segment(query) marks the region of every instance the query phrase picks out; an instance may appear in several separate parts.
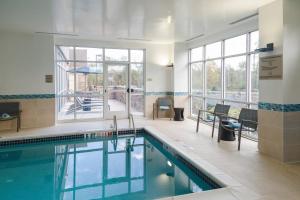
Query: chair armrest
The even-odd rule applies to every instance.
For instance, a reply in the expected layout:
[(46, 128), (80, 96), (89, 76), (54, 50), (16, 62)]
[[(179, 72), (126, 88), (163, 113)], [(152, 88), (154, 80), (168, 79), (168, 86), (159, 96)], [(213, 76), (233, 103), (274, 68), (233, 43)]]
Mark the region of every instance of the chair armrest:
[(250, 120), (246, 120), (244, 119), (240, 121), (244, 122), (242, 123), (246, 122), (247, 123), (251, 123), (257, 125), (258, 125), (258, 122)]

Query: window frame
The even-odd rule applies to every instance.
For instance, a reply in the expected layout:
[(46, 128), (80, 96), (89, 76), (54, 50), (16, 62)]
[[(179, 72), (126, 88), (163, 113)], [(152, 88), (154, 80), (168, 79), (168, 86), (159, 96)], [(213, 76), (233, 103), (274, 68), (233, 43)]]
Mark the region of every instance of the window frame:
[[(207, 100), (217, 100), (223, 103), (225, 102), (244, 104), (249, 108), (258, 105), (258, 102), (253, 102), (251, 96), (252, 96), (251, 91), (252, 93), (251, 82), (251, 65), (250, 60), (251, 56), (258, 53), (250, 50), (251, 40), (251, 33), (255, 32), (260, 30), (255, 30), (245, 33), (241, 34), (228, 38), (216, 41), (192, 48), (189, 48), (188, 52), (189, 84), (189, 113), (191, 117), (195, 117), (192, 112), (193, 106), (192, 97), (197, 97), (202, 99), (202, 107), (205, 109), (207, 106)], [(246, 101), (232, 100), (225, 98), (226, 88), (226, 80), (225, 59), (229, 58), (238, 57), (240, 56), (246, 56)], [(221, 60), (221, 98), (217, 98), (209, 96), (207, 92), (208, 91), (207, 86), (207, 74), (206, 63), (209, 61), (214, 61), (216, 60)], [(191, 67), (193, 63), (198, 63), (203, 61), (203, 69), (205, 73), (203, 73), (203, 95), (196, 95), (192, 93), (192, 71)], [(225, 56), (225, 40), (231, 39), (237, 37), (241, 36), (246, 34), (246, 52), (242, 53)], [(206, 59), (206, 46), (217, 42), (221, 42), (221, 57), (216, 58)], [(202, 47), (203, 47), (203, 53), (202, 60), (196, 61), (191, 62), (191, 53), (192, 49)]]

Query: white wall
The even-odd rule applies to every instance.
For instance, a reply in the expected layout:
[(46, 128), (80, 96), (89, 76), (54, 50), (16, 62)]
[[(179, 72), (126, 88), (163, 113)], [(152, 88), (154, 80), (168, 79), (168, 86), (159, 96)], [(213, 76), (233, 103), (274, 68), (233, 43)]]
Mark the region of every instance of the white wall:
[(284, 82), (284, 88), (283, 92), (284, 92), (283, 96), (285, 104), (300, 104), (300, 88), (299, 90), (300, 82), (300, 33), (300, 14), (299, 10), (300, 6), (300, 1), (292, 0), (283, 0), (283, 39), (284, 43), (283, 48), (283, 52)]
[(89, 47), (95, 47), (118, 48), (130, 48), (132, 49), (137, 48), (142, 49), (146, 49), (146, 92), (163, 92), (172, 91), (173, 88), (172, 83), (172, 69), (165, 66), (170, 62), (173, 62), (173, 44), (155, 44), (151, 43), (131, 42), (126, 42), (118, 41), (116, 42), (106, 41), (88, 40), (64, 38), (55, 38), (55, 45), (73, 45)]
[[(269, 53), (260, 53), (260, 57), (272, 55), (277, 55), (283, 53), (283, 4), (282, 0), (278, 0), (264, 6), (259, 9), (259, 37), (260, 47), (265, 47), (267, 43), (274, 43), (274, 51)], [(284, 103), (283, 96), (283, 80), (259, 80), (259, 92), (260, 90), (259, 100), (260, 102), (277, 103)]]
[(54, 55), (53, 48), (53, 37), (49, 36), (17, 33), (12, 33), (0, 32), (0, 95), (19, 94), (54, 94), (54, 84), (45, 83), (45, 74), (54, 74), (54, 64), (53, 59)]
[(186, 43), (175, 43), (174, 48), (174, 66), (173, 71), (174, 81), (173, 85), (174, 89), (174, 92), (188, 92), (188, 49), (186, 45)]

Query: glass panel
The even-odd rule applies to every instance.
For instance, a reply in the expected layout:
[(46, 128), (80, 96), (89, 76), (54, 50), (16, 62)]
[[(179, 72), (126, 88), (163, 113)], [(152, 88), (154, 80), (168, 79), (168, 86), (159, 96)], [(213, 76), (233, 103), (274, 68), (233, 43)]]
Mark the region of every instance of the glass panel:
[(98, 199), (102, 198), (102, 186), (98, 186), (96, 187), (92, 187), (76, 190), (75, 193), (76, 200), (79, 199), (77, 200), (84, 199)]
[(197, 48), (191, 49), (191, 62), (203, 60), (203, 47), (199, 47)]
[(56, 46), (56, 59), (60, 61), (70, 60), (74, 60), (74, 47), (60, 46)]
[[(205, 110), (207, 110), (213, 112), (214, 112), (215, 106), (217, 103), (222, 104), (221, 100), (209, 99), (208, 97), (206, 100), (206, 106)], [(205, 113), (206, 115), (206, 119), (209, 120), (213, 120), (213, 115), (209, 114), (210, 113)]]
[(102, 63), (77, 62), (75, 71), (76, 73), (76, 91), (75, 95), (76, 111), (76, 116), (78, 119), (89, 118), (98, 118), (103, 117), (103, 102), (104, 104), (103, 96), (103, 92), (104, 92), (103, 88), (104, 82), (103, 71), (103, 67)]
[(225, 41), (225, 56), (233, 55), (237, 54), (246, 53), (246, 34), (237, 37), (226, 40)]
[(192, 78), (192, 94), (195, 95), (203, 95), (203, 63), (201, 62), (199, 63), (195, 63), (191, 64)]
[(130, 60), (128, 58), (128, 50), (126, 49), (105, 49), (105, 60), (108, 61), (126, 61)]
[(221, 42), (215, 42), (217, 43), (210, 44), (206, 46), (206, 59), (216, 58), (221, 57)]
[(143, 62), (144, 56), (144, 51), (142, 50), (130, 50), (130, 56), (131, 62)]
[(138, 92), (143, 92), (144, 88), (144, 74), (143, 68), (144, 70), (143, 64), (131, 64), (131, 88)]
[(246, 101), (246, 56), (238, 56), (240, 57), (236, 57), (225, 59), (225, 83), (226, 81), (225, 88), (225, 98), (228, 99), (233, 100)]
[(252, 109), (258, 110), (258, 104), (253, 105), (252, 103), (250, 106), (251, 110)]
[(111, 111), (126, 111), (127, 93), (127, 66), (125, 65), (108, 65), (107, 70), (108, 71), (107, 76), (108, 96), (108, 110)]
[(128, 182), (124, 182), (122, 183), (110, 184), (105, 186), (105, 197), (115, 196), (128, 193)]
[(192, 115), (197, 116), (198, 114), (199, 109), (203, 109), (203, 98), (197, 97), (192, 96)]
[(58, 62), (57, 64), (56, 95), (57, 95), (56, 102), (56, 106), (58, 114), (58, 120), (67, 120), (74, 119), (75, 108), (74, 99), (74, 93), (75, 89), (74, 87), (75, 83), (74, 68), (74, 62)]
[(250, 57), (250, 65), (251, 85), (250, 83), (251, 91), (251, 102), (253, 102), (257, 103), (259, 99), (259, 90), (258, 86), (259, 82), (259, 64), (259, 55), (257, 54), (252, 54)]
[(131, 177), (143, 177), (144, 175), (144, 146), (136, 146), (133, 149), (132, 153), (131, 151)]
[(74, 173), (74, 156), (73, 154), (69, 154), (68, 156), (67, 154), (67, 167), (64, 179), (65, 181), (64, 185), (64, 189), (66, 189), (74, 187), (73, 185)]
[(131, 95), (131, 114), (139, 116), (143, 116), (144, 114), (144, 93), (136, 93)]
[(113, 154), (108, 154), (108, 160), (107, 177), (109, 179), (123, 177), (127, 176), (126, 175), (126, 153), (111, 153)]
[(90, 48), (80, 47), (76, 47), (75, 50), (76, 60), (85, 61), (102, 61), (103, 59), (103, 50), (98, 48)]
[(101, 141), (97, 142), (92, 142), (84, 143), (76, 144), (76, 150), (77, 152), (80, 151), (86, 150), (99, 149), (103, 148), (103, 142)]
[(132, 88), (131, 95), (131, 113), (134, 115), (140, 115), (140, 116), (144, 115), (144, 77), (143, 64), (131, 64), (131, 90)]
[(225, 101), (225, 102), (226, 105), (230, 105), (229, 116), (236, 118), (238, 118), (241, 110), (241, 108), (245, 108), (249, 107), (245, 104), (238, 103), (227, 101)]
[(259, 48), (259, 31), (254, 31), (256, 32), (252, 32), (250, 35), (250, 51), (253, 51)]
[(210, 61), (206, 62), (207, 79), (207, 95), (211, 97), (217, 98), (221, 98), (222, 92), (222, 87), (221, 82), (222, 84), (221, 69), (221, 60), (212, 60), (214, 61)]
[(103, 151), (92, 151), (94, 152), (81, 153), (77, 153), (76, 156), (76, 186), (80, 186), (99, 183), (102, 183), (103, 171)]
[(136, 192), (145, 190), (144, 189), (144, 179), (135, 179), (137, 180), (132, 180), (131, 183), (131, 192)]

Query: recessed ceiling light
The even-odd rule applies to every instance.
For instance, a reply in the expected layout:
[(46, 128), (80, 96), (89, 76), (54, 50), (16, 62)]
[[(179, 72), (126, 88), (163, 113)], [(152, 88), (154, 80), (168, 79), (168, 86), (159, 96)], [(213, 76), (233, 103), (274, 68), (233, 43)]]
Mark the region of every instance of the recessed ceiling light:
[(65, 33), (51, 32), (35, 32), (36, 34), (40, 34), (55, 35), (70, 36), (80, 36), (77, 34)]
[(170, 24), (171, 24), (172, 20), (172, 16), (169, 15), (167, 18), (167, 23)]

